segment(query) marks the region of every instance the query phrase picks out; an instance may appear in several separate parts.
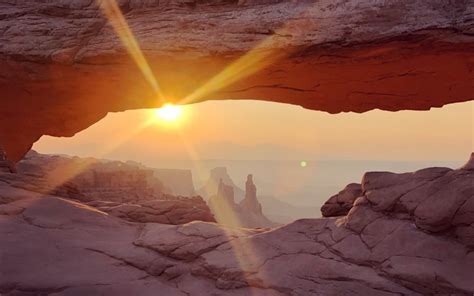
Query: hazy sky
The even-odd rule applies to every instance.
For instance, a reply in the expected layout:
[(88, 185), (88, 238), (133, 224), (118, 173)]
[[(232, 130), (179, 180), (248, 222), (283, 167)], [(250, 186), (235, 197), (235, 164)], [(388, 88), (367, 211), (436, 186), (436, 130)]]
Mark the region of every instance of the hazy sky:
[(148, 164), (155, 164), (161, 159), (328, 159), (414, 160), (465, 160), (474, 148), (474, 102), (447, 105), (443, 108), (429, 111), (418, 111), (386, 112), (377, 110), (361, 114), (350, 113), (335, 115), (304, 109), (298, 106), (256, 101), (213, 101), (184, 107), (182, 117), (177, 123), (167, 124), (156, 118), (149, 126), (143, 127), (147, 121), (156, 117), (154, 110), (140, 110), (109, 114), (106, 118), (72, 138), (61, 138), (43, 137), (33, 148), (44, 153), (61, 153), (73, 155), (138, 161)]

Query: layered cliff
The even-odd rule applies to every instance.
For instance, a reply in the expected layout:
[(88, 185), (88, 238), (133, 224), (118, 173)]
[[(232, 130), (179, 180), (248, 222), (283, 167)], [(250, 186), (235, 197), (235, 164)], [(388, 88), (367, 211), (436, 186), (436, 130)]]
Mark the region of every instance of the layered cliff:
[(107, 161), (94, 159), (73, 158), (64, 156), (39, 154), (31, 150), (22, 161), (18, 163), (18, 173), (14, 174), (8, 173), (0, 174), (0, 182), (12, 187), (33, 192), (39, 194), (56, 196), (82, 202), (101, 211), (131, 222), (153, 222), (165, 224), (181, 224), (197, 220), (215, 223), (215, 219), (205, 201), (199, 196), (184, 196), (167, 194), (162, 191), (167, 187), (154, 176), (154, 171), (139, 164), (128, 162)]
[(46, 184), (57, 189), (67, 186), (70, 188), (75, 188), (75, 194), (70, 197), (85, 201), (100, 200), (104, 201), (125, 202), (137, 202), (157, 199), (161, 197), (163, 193), (164, 186), (160, 179), (155, 177), (153, 170), (145, 168), (135, 165), (117, 161), (103, 161), (91, 158), (70, 157), (54, 155), (44, 155), (31, 151), (24, 160), (18, 164), (18, 172), (23, 175), (35, 177), (43, 179)]

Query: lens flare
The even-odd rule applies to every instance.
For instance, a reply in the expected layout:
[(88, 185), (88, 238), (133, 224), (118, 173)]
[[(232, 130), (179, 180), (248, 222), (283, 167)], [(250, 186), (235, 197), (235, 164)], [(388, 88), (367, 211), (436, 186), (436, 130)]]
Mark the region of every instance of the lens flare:
[(158, 109), (156, 109), (155, 115), (160, 119), (169, 122), (177, 121), (181, 116), (182, 114), (182, 107), (170, 104), (167, 104), (162, 107)]
[(164, 96), (160, 87), (154, 75), (150, 66), (143, 53), (121, 10), (116, 0), (104, 0), (100, 1), (98, 0), (98, 4), (104, 14), (120, 39), (123, 45), (138, 67), (159, 100), (163, 101)]

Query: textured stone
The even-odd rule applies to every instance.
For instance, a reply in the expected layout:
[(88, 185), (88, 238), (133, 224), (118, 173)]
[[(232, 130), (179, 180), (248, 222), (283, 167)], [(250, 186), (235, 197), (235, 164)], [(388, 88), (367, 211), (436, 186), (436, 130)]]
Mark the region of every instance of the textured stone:
[[(472, 295), (474, 291), (473, 279), (474, 261), (471, 226), (466, 225), (466, 212), (462, 212), (463, 218), (451, 221), (455, 231), (449, 229), (433, 233), (417, 227), (414, 222), (415, 217), (405, 216), (401, 219), (391, 211), (378, 212), (365, 196), (359, 197), (347, 216), (343, 218), (303, 219), (275, 229), (255, 229), (231, 228), (216, 224), (198, 221), (182, 225), (166, 225), (155, 223), (130, 223), (86, 205), (53, 196), (27, 195), (24, 190), (5, 184), (0, 187), (0, 194), (22, 192), (4, 200), (0, 208), (0, 292), (4, 295), (135, 295), (153, 295), (158, 292), (167, 295), (267, 295), (271, 296), (306, 295)], [(442, 182), (442, 187), (453, 195), (443, 195), (445, 199), (456, 200), (468, 191), (450, 190), (450, 186), (459, 189), (459, 181), (473, 178), (471, 172), (459, 168), (427, 182), (422, 178), (417, 181), (436, 186), (437, 182), (449, 174), (452, 182)], [(112, 202), (101, 202), (96, 207), (114, 206)], [(388, 186), (398, 186), (396, 177), (394, 182), (383, 182)], [(383, 190), (382, 186), (370, 188), (372, 191)], [(411, 189), (411, 180), (406, 183)]]
[(321, 209), (322, 215), (325, 217), (329, 217), (342, 216), (346, 215), (352, 207), (354, 202), (358, 197), (362, 195), (362, 189), (360, 184), (353, 183), (348, 185), (341, 191), (337, 194), (333, 196), (327, 201), (324, 204)]
[[(19, 199), (22, 193), (27, 197), (32, 197), (32, 191), (40, 195), (55, 195), (82, 202), (99, 210), (131, 222), (151, 222), (167, 224), (182, 224), (197, 220), (211, 222), (216, 222), (205, 201), (199, 196), (178, 196), (161, 193), (165, 186), (153, 175), (153, 171), (141, 165), (131, 163), (99, 161), (95, 159), (70, 158), (62, 156), (45, 155), (30, 151), (25, 159), (18, 163), (19, 174), (0, 174), (0, 180), (7, 184), (2, 192), (0, 182), (0, 205), (3, 198), (9, 201)], [(23, 189), (24, 190), (11, 190), (11, 186)]]
[[(195, 101), (214, 99), (255, 99), (296, 104), (306, 108), (334, 113), (351, 111), (363, 112), (378, 108), (391, 111), (408, 109), (423, 110), (451, 103), (472, 100), (473, 87), (472, 56), (474, 51), (473, 32), (473, 5), (465, 0), (446, 3), (442, 1), (404, 0), (392, 2), (356, 0), (288, 1), (180, 1), (120, 0), (119, 4), (161, 87), (166, 100), (177, 101), (187, 97), (233, 62), (256, 47), (247, 60), (255, 61), (254, 67), (232, 73), (232, 80), (207, 94), (197, 96)], [(0, 6), (0, 90), (3, 99), (0, 115), (0, 142), (4, 145), (10, 160), (18, 161), (42, 135), (71, 136), (103, 118), (107, 113), (131, 109), (159, 107), (163, 103), (128, 56), (123, 45), (98, 8), (97, 1), (27, 0), (23, 1), (1, 1)]]
[(205, 201), (201, 197), (197, 196), (196, 197), (168, 200), (156, 200), (144, 202), (137, 204), (133, 204), (105, 205), (97, 206), (97, 208), (112, 215), (119, 217), (132, 222), (138, 222), (145, 223), (150, 222), (166, 224), (182, 224), (198, 220), (200, 221), (215, 222), (215, 219)]
[[(99, 200), (103, 201), (128, 202), (140, 202), (157, 199), (163, 197), (164, 185), (155, 175), (153, 170), (142, 165), (117, 161), (103, 161), (92, 158), (82, 158), (40, 154), (31, 150), (25, 158), (17, 164), (19, 173), (25, 176), (32, 176), (29, 181), (24, 182), (24, 186), (30, 186), (34, 181), (38, 191), (48, 193), (53, 192), (62, 196), (85, 201)], [(33, 177), (37, 178), (33, 181)]]

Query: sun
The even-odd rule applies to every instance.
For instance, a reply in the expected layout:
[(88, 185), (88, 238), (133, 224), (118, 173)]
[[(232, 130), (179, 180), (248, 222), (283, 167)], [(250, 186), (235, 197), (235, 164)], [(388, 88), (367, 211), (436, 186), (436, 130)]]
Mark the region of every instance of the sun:
[(164, 106), (158, 109), (156, 109), (155, 114), (158, 119), (168, 122), (174, 122), (178, 120), (179, 120), (182, 115), (182, 107), (180, 106), (175, 105), (171, 104), (165, 104)]

